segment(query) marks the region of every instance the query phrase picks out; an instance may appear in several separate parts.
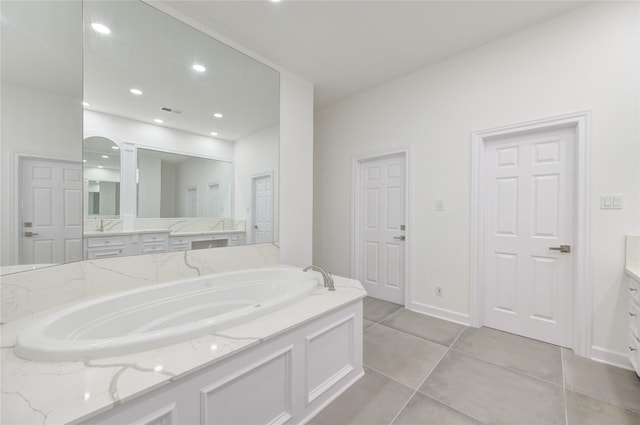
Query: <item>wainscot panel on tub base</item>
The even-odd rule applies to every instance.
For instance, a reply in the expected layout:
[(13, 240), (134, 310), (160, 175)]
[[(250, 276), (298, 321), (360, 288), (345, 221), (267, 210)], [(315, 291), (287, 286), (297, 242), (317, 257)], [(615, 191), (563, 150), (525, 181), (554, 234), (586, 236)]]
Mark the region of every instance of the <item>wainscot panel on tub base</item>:
[(83, 424), (182, 425), (199, 424), (298, 424), (308, 420), (363, 375), (362, 354), (362, 300), (359, 299), (321, 317), (302, 324), (227, 359), (188, 375), (156, 390), (87, 420)]

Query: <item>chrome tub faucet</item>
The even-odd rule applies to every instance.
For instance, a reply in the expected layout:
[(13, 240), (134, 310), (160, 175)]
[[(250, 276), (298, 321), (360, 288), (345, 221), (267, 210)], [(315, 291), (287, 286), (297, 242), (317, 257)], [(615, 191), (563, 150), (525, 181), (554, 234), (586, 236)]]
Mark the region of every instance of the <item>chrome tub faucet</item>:
[(322, 275), (324, 283), (324, 287), (328, 287), (329, 292), (330, 291), (335, 291), (335, 287), (333, 277), (331, 273), (327, 272), (319, 266), (313, 265), (312, 265), (303, 269), (302, 271), (305, 272), (309, 270), (313, 270), (317, 271)]

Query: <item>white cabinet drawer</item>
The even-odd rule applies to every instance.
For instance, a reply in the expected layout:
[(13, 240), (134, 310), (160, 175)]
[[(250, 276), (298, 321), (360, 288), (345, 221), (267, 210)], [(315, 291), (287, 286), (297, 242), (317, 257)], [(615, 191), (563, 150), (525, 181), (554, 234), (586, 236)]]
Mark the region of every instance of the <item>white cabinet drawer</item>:
[(629, 301), (629, 312), (628, 310), (629, 317), (630, 329), (635, 335), (640, 336), (640, 306), (632, 297)]
[(128, 236), (122, 236), (120, 237), (98, 237), (88, 238), (87, 245), (89, 248), (110, 247), (123, 247), (127, 244)]
[(167, 234), (142, 234), (142, 241), (143, 243), (152, 242), (165, 242), (169, 239)]
[(166, 252), (167, 250), (167, 245), (163, 243), (158, 243), (154, 244), (143, 244), (141, 248), (141, 252), (144, 253), (162, 252)]
[(186, 237), (171, 237), (170, 240), (170, 244), (171, 246), (178, 245), (188, 245), (190, 242), (190, 238)]
[(629, 358), (637, 372), (638, 369), (638, 364), (640, 364), (640, 341), (637, 336), (632, 333), (629, 333), (628, 344), (628, 350)]
[(124, 247), (110, 247), (108, 248), (101, 248), (89, 249), (87, 252), (87, 259), (95, 259), (115, 257), (119, 256), (124, 255)]
[(231, 240), (236, 241), (244, 240), (245, 238), (245, 233), (237, 233), (235, 234), (231, 234)]
[(628, 287), (631, 297), (636, 300), (636, 302), (640, 303), (640, 283), (634, 279), (629, 276), (625, 276), (628, 283)]

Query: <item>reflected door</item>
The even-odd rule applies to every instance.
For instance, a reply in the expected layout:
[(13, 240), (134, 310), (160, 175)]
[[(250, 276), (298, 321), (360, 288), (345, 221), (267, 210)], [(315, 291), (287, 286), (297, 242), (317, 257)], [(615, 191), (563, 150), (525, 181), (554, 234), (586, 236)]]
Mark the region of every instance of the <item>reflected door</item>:
[(254, 196), (253, 203), (253, 225), (254, 243), (265, 243), (273, 241), (273, 181), (272, 174), (253, 178), (253, 192)]
[(81, 163), (40, 159), (23, 159), (20, 164), (21, 192), (21, 237), (20, 264), (65, 263), (82, 260), (82, 192), (83, 184)]
[(358, 277), (370, 296), (404, 305), (405, 271), (405, 233), (404, 229), (406, 189), (405, 180), (406, 165), (404, 155), (395, 155), (382, 158), (363, 161), (360, 167), (359, 195), (360, 207), (358, 242), (359, 248)]
[(222, 217), (221, 211), (220, 190), (220, 185), (216, 183), (213, 183), (208, 185), (209, 193), (209, 205), (210, 209), (209, 214), (210, 217)]
[(484, 325), (562, 346), (570, 346), (570, 320), (572, 308), (572, 253), (559, 251), (561, 245), (573, 245), (573, 164), (575, 140), (573, 128), (541, 131), (498, 139), (487, 143), (485, 149), (484, 193), (486, 197), (483, 210), (484, 222)]

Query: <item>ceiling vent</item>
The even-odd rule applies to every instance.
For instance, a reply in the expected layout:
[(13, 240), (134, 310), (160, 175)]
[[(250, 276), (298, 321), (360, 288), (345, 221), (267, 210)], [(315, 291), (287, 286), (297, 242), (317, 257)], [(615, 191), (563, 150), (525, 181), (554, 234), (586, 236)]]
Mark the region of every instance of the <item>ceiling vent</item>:
[(162, 107), (161, 109), (162, 111), (177, 114), (181, 114), (182, 112), (183, 111), (167, 107)]

